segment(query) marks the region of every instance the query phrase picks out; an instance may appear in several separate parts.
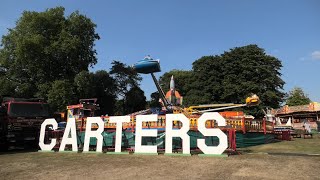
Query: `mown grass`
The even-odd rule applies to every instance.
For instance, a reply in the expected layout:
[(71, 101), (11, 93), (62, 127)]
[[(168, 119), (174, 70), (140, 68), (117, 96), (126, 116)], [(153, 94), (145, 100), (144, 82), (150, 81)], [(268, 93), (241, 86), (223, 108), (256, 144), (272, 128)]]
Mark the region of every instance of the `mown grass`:
[(273, 143), (254, 146), (242, 149), (241, 150), (254, 153), (292, 153), (313, 154), (320, 154), (320, 134), (313, 134), (313, 138), (311, 139), (304, 139), (302, 135), (302, 138), (294, 138), (290, 141), (284, 141)]
[(92, 179), (316, 179), (320, 176), (316, 170), (320, 168), (320, 157), (279, 156), (254, 154), (250, 155), (249, 154), (220, 158), (222, 157), (176, 156), (168, 156), (160, 155), (156, 156), (136, 155), (119, 155), (97, 154), (75, 153), (63, 153), (51, 152), (47, 153), (41, 152), (20, 152), (22, 153), (0, 154), (0, 179)]
[(136, 155), (117, 155), (77, 153), (41, 152), (33, 152), (15, 151), (0, 154), (0, 179), (100, 179), (318, 179), (319, 175), (317, 169), (320, 169), (320, 156), (290, 156), (266, 154), (259, 154), (264, 152), (285, 153), (305, 153), (320, 154), (320, 135), (314, 135), (313, 139), (296, 138), (292, 141), (285, 141), (246, 148), (247, 151), (256, 152), (257, 154), (245, 154), (232, 156), (223, 158), (219, 157), (200, 157), (195, 155), (190, 157), (178, 156), (174, 157), (161, 155), (156, 156)]

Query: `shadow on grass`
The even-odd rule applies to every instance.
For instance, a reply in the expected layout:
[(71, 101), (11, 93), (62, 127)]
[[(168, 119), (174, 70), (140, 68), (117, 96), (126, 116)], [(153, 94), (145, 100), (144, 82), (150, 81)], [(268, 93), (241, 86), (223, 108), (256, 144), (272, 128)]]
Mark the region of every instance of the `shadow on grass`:
[(38, 150), (38, 148), (29, 148), (25, 149), (15, 149), (3, 151), (0, 151), (0, 156), (2, 155), (15, 154), (26, 153), (33, 152), (37, 152)]

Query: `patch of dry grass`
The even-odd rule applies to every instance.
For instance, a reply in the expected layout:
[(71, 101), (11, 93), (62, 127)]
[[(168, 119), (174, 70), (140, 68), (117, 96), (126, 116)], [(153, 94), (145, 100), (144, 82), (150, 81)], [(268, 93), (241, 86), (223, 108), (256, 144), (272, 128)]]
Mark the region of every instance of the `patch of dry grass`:
[(304, 157), (261, 155), (249, 155), (231, 156), (226, 158), (193, 156), (189, 157), (175, 157), (159, 155), (158, 156), (138, 155), (118, 155), (96, 154), (74, 153), (43, 153), (34, 152), (30, 153), (4, 154), (0, 155), (0, 169), (1, 179), (94, 179), (184, 179), (280, 179), (315, 179), (319, 177), (316, 169), (320, 169), (320, 157)]

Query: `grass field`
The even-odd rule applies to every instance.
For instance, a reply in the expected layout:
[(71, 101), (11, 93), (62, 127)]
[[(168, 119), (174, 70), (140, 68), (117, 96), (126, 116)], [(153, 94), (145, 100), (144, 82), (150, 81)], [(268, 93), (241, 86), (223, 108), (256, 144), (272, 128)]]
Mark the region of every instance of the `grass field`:
[(320, 134), (314, 134), (312, 139), (297, 138), (293, 138), (292, 141), (284, 141), (276, 143), (264, 144), (265, 145), (254, 146), (247, 148), (244, 149), (245, 151), (250, 152), (256, 153), (260, 152), (273, 153), (294, 153), (301, 154), (299, 153), (306, 154), (320, 154)]
[[(315, 153), (320, 154), (320, 139), (318, 136), (311, 139), (294, 139), (294, 141), (274, 143), (247, 148), (242, 150), (243, 154), (226, 157), (200, 157), (195, 155), (190, 157), (178, 156), (168, 156), (160, 155), (156, 156), (144, 155), (119, 155), (97, 154), (73, 153), (55, 153), (33, 152), (11, 152), (0, 155), (0, 179), (319, 179), (320, 175), (319, 171), (320, 167), (320, 156), (312, 156), (302, 155), (301, 153)], [(258, 154), (267, 152), (284, 153), (280, 155)], [(301, 156), (292, 155), (287, 153), (299, 153)], [(250, 152), (250, 154), (244, 152)]]

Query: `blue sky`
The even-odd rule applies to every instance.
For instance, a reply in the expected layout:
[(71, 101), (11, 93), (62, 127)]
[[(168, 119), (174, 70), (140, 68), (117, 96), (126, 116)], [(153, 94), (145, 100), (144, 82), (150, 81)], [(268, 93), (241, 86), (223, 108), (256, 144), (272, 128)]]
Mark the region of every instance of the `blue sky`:
[[(282, 72), (282, 77), (286, 83), (284, 91), (288, 91), (297, 86), (302, 87), (312, 100), (320, 102), (320, 84), (318, 80), (320, 72), (320, 1), (312, 0), (306, 1), (284, 0), (280, 2), (276, 0), (260, 1), (246, 0), (240, 1), (188, 0), (167, 0), (157, 1), (145, 0), (125, 1), (119, 0), (109, 1), (85, 0), (47, 1), (33, 0), (27, 1), (3, 0), (0, 7), (0, 36), (7, 34), (7, 28), (15, 27), (15, 22), (24, 10), (40, 11), (57, 6), (62, 6), (66, 8), (66, 16), (76, 10), (92, 19), (97, 25), (97, 31), (101, 38), (96, 44), (98, 55), (98, 63), (91, 71), (102, 69), (110, 70), (112, 60), (119, 60), (129, 65), (133, 64), (148, 54), (160, 59), (162, 72), (157, 73), (157, 77), (168, 71), (175, 69), (190, 70), (194, 61), (202, 56), (220, 54), (232, 48), (249, 44), (256, 44), (260, 47), (265, 49), (267, 53), (280, 59), (283, 65)], [(149, 75), (142, 75), (143, 79), (141, 86), (149, 100), (150, 93), (157, 91)]]

